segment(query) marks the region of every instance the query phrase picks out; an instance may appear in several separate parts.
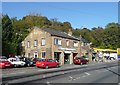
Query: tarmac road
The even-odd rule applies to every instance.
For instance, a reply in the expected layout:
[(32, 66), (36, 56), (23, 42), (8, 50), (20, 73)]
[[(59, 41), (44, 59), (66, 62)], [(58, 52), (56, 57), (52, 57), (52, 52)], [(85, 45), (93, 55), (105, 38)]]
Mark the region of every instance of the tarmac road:
[[(118, 63), (116, 62), (111, 62), (109, 63), (97, 63), (85, 65), (66, 65), (65, 67), (65, 65), (60, 68), (41, 69), (33, 67), (29, 67), (25, 69), (26, 68), (16, 68), (12, 71), (15, 72), (19, 72), (17, 73), (21, 72), (21, 74), (17, 75), (15, 74), (11, 76), (12, 75), (5, 75), (6, 72), (7, 74), (9, 70), (4, 70), (3, 82), (15, 84), (13, 83), (23, 83), (20, 85), (23, 85), (24, 82), (24, 85), (27, 85), (29, 83), (34, 83), (39, 85), (41, 83), (53, 85), (51, 84), (56, 83), (117, 83), (118, 81), (119, 74), (118, 71)], [(25, 72), (26, 71), (27, 73), (22, 73), (21, 71)], [(15, 75), (19, 77), (17, 77), (13, 76)], [(68, 69), (69, 70), (64, 70), (64, 69)], [(30, 69), (29, 71), (27, 70)], [(26, 76), (24, 75), (26, 74)], [(49, 72), (50, 71), (52, 72)]]

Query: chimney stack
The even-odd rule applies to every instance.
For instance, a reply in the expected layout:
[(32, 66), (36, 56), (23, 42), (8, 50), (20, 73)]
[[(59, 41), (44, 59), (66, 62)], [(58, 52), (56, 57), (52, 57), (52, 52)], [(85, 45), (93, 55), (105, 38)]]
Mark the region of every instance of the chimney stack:
[(68, 31), (68, 35), (71, 36), (72, 36), (72, 29), (69, 29)]

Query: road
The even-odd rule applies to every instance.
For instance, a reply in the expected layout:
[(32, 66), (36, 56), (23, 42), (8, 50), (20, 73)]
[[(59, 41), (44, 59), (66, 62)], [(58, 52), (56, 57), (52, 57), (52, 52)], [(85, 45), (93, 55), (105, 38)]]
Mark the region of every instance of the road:
[[(70, 68), (70, 66), (69, 66), (68, 68), (68, 66), (64, 67), (64, 66), (60, 68), (52, 68), (45, 70), (47, 69), (40, 69), (33, 67), (21, 68), (9, 69), (12, 70), (14, 74), (9, 74), (11, 75), (6, 74), (10, 71), (8, 69), (4, 69), (3, 76), (4, 74), (5, 79), (2, 80), (5, 82), (14, 84), (15, 83), (21, 83), (25, 85), (29, 83), (41, 84), (39, 83), (41, 83), (49, 85), (54, 85), (56, 83), (71, 83), (75, 84), (80, 83), (118, 83), (118, 80), (120, 75), (118, 71), (119, 67), (118, 68), (118, 63), (114, 62), (114, 63), (95, 64), (81, 65), (83, 66), (77, 65), (75, 65), (71, 66), (71, 67), (74, 67), (74, 69), (66, 70), (58, 71), (61, 69)], [(12, 75), (16, 75), (15, 71), (16, 72), (18, 72), (19, 77), (11, 76)], [(43, 70), (43, 72), (46, 71), (52, 71), (48, 73), (42, 73)], [(26, 74), (27, 76), (23, 75), (25, 76), (21, 75), (26, 73), (24, 72), (28, 72)], [(55, 72), (51, 72), (53, 71), (57, 71)], [(28, 70), (29, 68), (29, 72)], [(18, 70), (19, 69), (21, 70)]]

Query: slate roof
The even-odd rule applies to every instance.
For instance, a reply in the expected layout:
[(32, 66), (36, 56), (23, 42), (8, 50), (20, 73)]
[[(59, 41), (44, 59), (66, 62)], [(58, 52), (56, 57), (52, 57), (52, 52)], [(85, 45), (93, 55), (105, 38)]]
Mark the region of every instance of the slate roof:
[(81, 38), (77, 36), (74, 36), (77, 38), (81, 41), (85, 43), (91, 43), (89, 42), (85, 39), (81, 37)]
[(81, 41), (83, 41), (85, 43), (91, 43), (86, 40), (87, 39), (82, 38), (81, 37)]
[(68, 39), (79, 40), (79, 39), (73, 36), (68, 35), (66, 32), (62, 32), (51, 28), (45, 28), (41, 29), (49, 33), (53, 36), (56, 36), (66, 38)]

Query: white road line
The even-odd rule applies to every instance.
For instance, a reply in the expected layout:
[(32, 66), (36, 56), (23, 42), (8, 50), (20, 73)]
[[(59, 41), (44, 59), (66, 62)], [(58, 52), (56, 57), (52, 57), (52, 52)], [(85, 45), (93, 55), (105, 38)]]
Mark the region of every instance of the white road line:
[(50, 82), (48, 80), (47, 83), (46, 81), (47, 85), (50, 85)]
[(18, 74), (22, 74), (26, 72), (17, 72), (19, 73), (15, 73), (3, 74), (4, 75), (11, 75)]
[(80, 79), (80, 77), (79, 77), (75, 79)]
[(69, 76), (69, 79), (73, 79), (73, 77), (71, 76)]
[(85, 77), (87, 76), (83, 76), (81, 77)]
[(43, 79), (44, 78), (47, 76), (43, 75)]
[(18, 74), (16, 73), (9, 73), (12, 74)]
[(21, 74), (26, 72), (20, 72), (17, 74)]
[(84, 72), (86, 73), (84, 74), (91, 75), (90, 73), (86, 72)]

